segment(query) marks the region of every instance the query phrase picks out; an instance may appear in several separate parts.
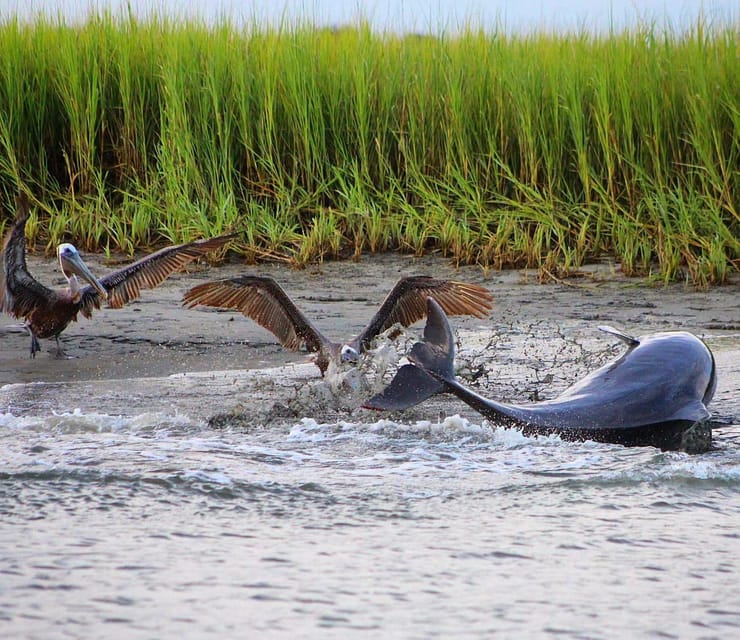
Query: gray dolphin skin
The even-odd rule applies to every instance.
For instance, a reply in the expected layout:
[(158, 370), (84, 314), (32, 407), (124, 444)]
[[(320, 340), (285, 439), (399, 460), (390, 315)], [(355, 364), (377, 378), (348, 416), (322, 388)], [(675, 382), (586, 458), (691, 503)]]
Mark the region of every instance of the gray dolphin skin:
[(680, 450), (695, 454), (711, 448), (711, 425), (707, 408), (716, 388), (716, 370), (712, 353), (700, 339), (690, 333), (682, 331), (656, 333), (634, 338), (610, 327), (598, 327), (625, 342), (628, 351), (591, 373), (554, 399), (530, 405), (509, 404), (487, 399), (461, 385), (456, 379), (453, 371), (454, 339), (446, 315), (433, 299), (429, 298), (424, 339), (414, 344), (408, 356), (410, 363), (401, 367), (387, 388), (363, 404), (366, 408), (380, 410), (399, 410), (413, 406), (438, 393), (452, 393), (491, 421), (504, 426), (520, 428), (526, 435), (558, 433), (564, 440), (577, 441), (590, 440), (632, 446), (654, 446), (664, 450)]

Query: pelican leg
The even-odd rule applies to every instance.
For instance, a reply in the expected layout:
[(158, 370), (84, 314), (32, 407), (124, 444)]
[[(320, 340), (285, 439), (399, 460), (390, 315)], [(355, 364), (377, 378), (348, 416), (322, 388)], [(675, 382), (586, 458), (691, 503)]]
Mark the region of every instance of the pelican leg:
[(31, 339), (30, 354), (32, 358), (35, 358), (37, 352), (41, 350), (40, 344), (38, 340), (33, 332), (29, 326), (26, 326), (26, 328), (29, 333)]
[(57, 350), (56, 351), (55, 358), (60, 359), (70, 359), (74, 357), (68, 356), (62, 347), (59, 340), (59, 334), (55, 338)]

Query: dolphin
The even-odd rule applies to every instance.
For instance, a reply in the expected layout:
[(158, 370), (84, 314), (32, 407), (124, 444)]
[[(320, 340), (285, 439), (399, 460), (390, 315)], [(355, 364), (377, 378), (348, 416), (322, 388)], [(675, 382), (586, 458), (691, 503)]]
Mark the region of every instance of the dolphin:
[(377, 410), (400, 410), (413, 406), (437, 393), (452, 393), (494, 423), (509, 427), (520, 428), (526, 435), (558, 433), (563, 440), (576, 441), (590, 440), (632, 446), (653, 446), (665, 450), (679, 450), (696, 453), (708, 450), (711, 445), (711, 422), (707, 407), (715, 392), (717, 381), (714, 357), (704, 342), (685, 330), (655, 333), (635, 338), (611, 327), (598, 327), (626, 343), (627, 352), (591, 373), (554, 399), (534, 404), (510, 404), (487, 399), (459, 384), (453, 371), (454, 347), (453, 335), (444, 312), (432, 298), (427, 298), (427, 320), (422, 341), (415, 343), (408, 356), (410, 363), (402, 366), (386, 389), (369, 399), (363, 407)]

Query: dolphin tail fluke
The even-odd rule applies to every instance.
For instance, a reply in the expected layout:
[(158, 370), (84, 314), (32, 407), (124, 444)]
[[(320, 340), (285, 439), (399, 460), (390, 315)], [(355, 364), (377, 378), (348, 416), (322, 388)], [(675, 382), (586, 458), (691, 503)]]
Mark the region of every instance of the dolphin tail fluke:
[(390, 384), (380, 393), (372, 397), (363, 404), (364, 408), (379, 410), (395, 411), (409, 408), (444, 390), (444, 384), (434, 378), (419, 368), (411, 364), (401, 366)]
[(410, 361), (436, 378), (442, 380), (454, 380), (453, 360), (455, 355), (454, 344), (454, 337), (445, 314), (440, 305), (430, 296), (427, 300), (427, 322), (425, 327), (423, 340), (414, 344), (408, 356)]
[(425, 327), (423, 340), (414, 344), (407, 358), (414, 364), (408, 364), (401, 367), (394, 378), (385, 390), (369, 399), (363, 406), (367, 408), (381, 410), (399, 410), (411, 407), (436, 394), (446, 391), (446, 382), (454, 380), (453, 362), (454, 358), (454, 338), (445, 314), (434, 298), (428, 297), (427, 302), (427, 323)]

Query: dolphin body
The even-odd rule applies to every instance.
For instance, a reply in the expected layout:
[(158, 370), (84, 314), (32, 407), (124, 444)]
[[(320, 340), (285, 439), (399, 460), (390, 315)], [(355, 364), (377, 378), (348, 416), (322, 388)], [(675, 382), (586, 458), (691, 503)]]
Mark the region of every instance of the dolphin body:
[(401, 367), (387, 388), (367, 401), (364, 407), (379, 410), (399, 410), (413, 406), (438, 393), (452, 393), (493, 422), (509, 427), (520, 428), (527, 435), (557, 433), (565, 440), (578, 441), (590, 440), (632, 446), (654, 446), (664, 450), (680, 450), (695, 454), (711, 448), (711, 421), (707, 408), (716, 388), (716, 369), (712, 353), (698, 337), (683, 331), (654, 333), (635, 338), (610, 327), (598, 327), (627, 343), (627, 351), (567, 389), (557, 398), (535, 404), (510, 404), (489, 400), (466, 388), (456, 380), (453, 369), (454, 339), (445, 314), (433, 299), (429, 298), (424, 339), (414, 344), (408, 356), (410, 363)]

